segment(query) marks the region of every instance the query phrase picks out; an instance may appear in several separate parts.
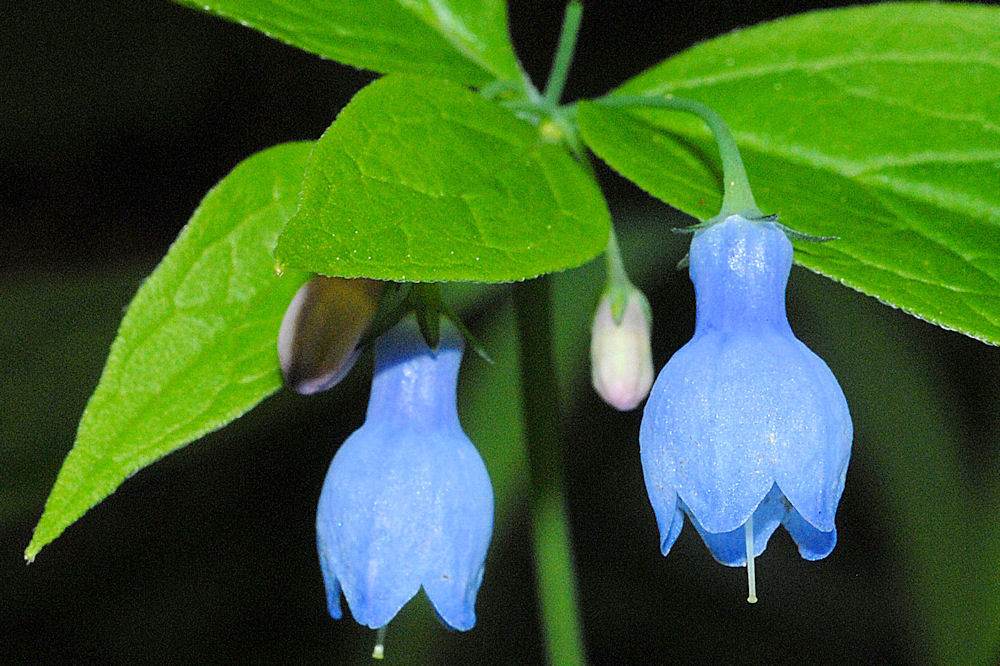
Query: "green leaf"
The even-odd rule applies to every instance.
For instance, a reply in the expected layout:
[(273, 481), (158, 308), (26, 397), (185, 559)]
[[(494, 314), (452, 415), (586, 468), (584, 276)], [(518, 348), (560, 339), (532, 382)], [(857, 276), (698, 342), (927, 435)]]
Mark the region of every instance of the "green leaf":
[[(808, 234), (838, 236), (840, 240), (824, 243), (796, 242), (796, 260), (800, 264), (936, 324), (1000, 345), (1000, 95), (1000, 8), (947, 4), (887, 4), (806, 14), (736, 32), (696, 46), (638, 76), (616, 92), (632, 95), (672, 95), (694, 99), (714, 107), (734, 129), (757, 200), (765, 213), (779, 213), (782, 223)], [(698, 120), (670, 111), (613, 109), (586, 102), (577, 110), (581, 132), (587, 144), (611, 166), (658, 198), (702, 219), (717, 213), (721, 198), (720, 167), (714, 143)]]
[(307, 275), (298, 272), (276, 276), (271, 254), (279, 232), (295, 208), (311, 143), (290, 143), (271, 148), (244, 161), (209, 192), (161, 263), (139, 289), (123, 320), (96, 389), (83, 414), (74, 445), (63, 464), (25, 555), (29, 561), (84, 513), (116, 489), (131, 474), (197, 438), (239, 417), (282, 385), (276, 349), (277, 332), (284, 310)]
[(592, 178), (563, 148), (544, 142), (535, 128), (500, 106), (451, 82), (391, 74), (360, 91), (318, 142), (306, 170), (301, 207), (280, 238), (275, 256), (288, 265), (331, 276), (373, 278), (400, 281), (434, 281), (465, 280), (494, 282), (520, 280), (582, 264), (604, 250), (610, 225), (606, 203)]
[(508, 34), (505, 0), (175, 0), (181, 4), (214, 14), (260, 31), (271, 37), (291, 45), (349, 65), (378, 72), (409, 72), (441, 77), (472, 85), (482, 85), (498, 79), (515, 82), (519, 88), (523, 77)]

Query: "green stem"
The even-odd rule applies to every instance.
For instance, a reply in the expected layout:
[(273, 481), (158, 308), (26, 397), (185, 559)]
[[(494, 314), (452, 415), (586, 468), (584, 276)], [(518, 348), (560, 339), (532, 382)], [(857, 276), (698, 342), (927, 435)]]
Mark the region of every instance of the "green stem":
[(544, 103), (551, 108), (555, 108), (559, 104), (574, 52), (582, 17), (582, 4), (576, 0), (572, 0), (567, 6), (557, 49), (544, 94)]
[(711, 108), (701, 102), (670, 96), (664, 97), (644, 96), (610, 95), (596, 100), (605, 106), (620, 107), (656, 107), (687, 112), (696, 115), (708, 125), (715, 138), (719, 149), (723, 167), (724, 195), (721, 209), (718, 217), (723, 218), (733, 214), (739, 214), (747, 218), (764, 217), (755, 202), (737, 145), (730, 129), (721, 116)]
[(627, 286), (631, 285), (631, 281), (628, 276), (621, 256), (614, 227), (609, 232), (609, 239), (605, 250), (606, 270), (608, 285), (616, 285)]
[(498, 79), (479, 88), (479, 94), (488, 99), (494, 99), (506, 92), (524, 92), (514, 82), (504, 79)]
[[(614, 227), (612, 223), (605, 252), (605, 263), (608, 288), (614, 285), (631, 286), (631, 281), (626, 272), (618, 243)], [(581, 165), (594, 182), (598, 186), (596, 173), (589, 156), (585, 155), (580, 160)]]
[(549, 664), (584, 664), (586, 659), (576, 592), (576, 583), (564, 487), (562, 444), (559, 429), (559, 406), (553, 354), (553, 327), (549, 276), (543, 276), (514, 286), (514, 297), (519, 333), (524, 413), (529, 455), (532, 521), (536, 576)]

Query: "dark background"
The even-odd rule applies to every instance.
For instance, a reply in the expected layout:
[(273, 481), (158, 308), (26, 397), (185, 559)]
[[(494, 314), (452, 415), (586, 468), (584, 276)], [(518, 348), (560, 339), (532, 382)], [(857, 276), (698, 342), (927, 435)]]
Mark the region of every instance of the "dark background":
[[(144, 470), (70, 529), (26, 568), (21, 556), (128, 300), (168, 247), (206, 191), (243, 158), (281, 141), (317, 138), (370, 75), (297, 51), (247, 29), (159, 0), (129, 2), (6, 3), (0, 17), (0, 481), (0, 663), (364, 663), (374, 635), (349, 620), (334, 622), (327, 617), (313, 539), (314, 506), (335, 447), (362, 421), (367, 384), (364, 371), (327, 394), (304, 399), (281, 393), (238, 422)], [(989, 475), (997, 438), (996, 401), (1000, 370), (995, 349), (925, 324), (796, 268), (790, 288), (790, 315), (800, 336), (825, 357), (843, 382), (857, 425), (856, 451), (838, 521), (841, 542), (830, 559), (804, 563), (781, 530), (758, 565), (762, 601), (753, 608), (744, 603), (744, 573), (716, 565), (688, 525), (669, 558), (661, 558), (636, 453), (639, 412), (618, 415), (583, 390), (565, 417), (572, 519), (587, 640), (593, 663), (922, 663), (926, 654), (892, 515), (885, 508), (890, 488), (865, 447), (936, 445), (905, 429), (889, 442), (874, 424), (908, 400), (907, 377), (931, 375), (935, 394), (957, 421), (970, 477)], [(458, 635), (434, 621), (420, 597), (389, 628), (388, 658), (399, 663), (537, 663), (543, 660), (524, 507), (516, 502), (492, 545), (475, 631)], [(621, 2), (588, 2), (566, 99), (598, 95), (672, 53), (718, 34), (790, 13), (841, 3)], [(671, 268), (684, 253), (683, 239), (659, 233), (660, 268), (646, 282), (658, 324), (654, 355), (658, 367), (686, 340), (693, 324), (693, 295), (685, 277)], [(562, 3), (514, 1), (510, 11), (517, 52), (538, 86), (542, 86), (561, 21)], [(621, 226), (642, 229), (683, 225), (677, 215), (602, 168), (600, 175)], [(904, 377), (876, 402), (865, 402), (873, 380)], [(480, 327), (489, 325), (490, 308), (471, 309), (470, 317)], [(881, 330), (864, 347), (855, 332)]]

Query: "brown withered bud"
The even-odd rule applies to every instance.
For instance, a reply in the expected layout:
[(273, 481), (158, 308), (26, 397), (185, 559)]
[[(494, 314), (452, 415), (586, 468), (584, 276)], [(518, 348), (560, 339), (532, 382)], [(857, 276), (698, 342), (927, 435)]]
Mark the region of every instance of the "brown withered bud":
[(334, 278), (318, 275), (302, 286), (295, 295), (284, 315), (278, 335), (278, 353), (285, 384), (300, 394), (311, 394), (331, 388), (347, 375), (359, 356), (358, 344), (373, 320), (385, 282), (361, 278), (354, 279)]

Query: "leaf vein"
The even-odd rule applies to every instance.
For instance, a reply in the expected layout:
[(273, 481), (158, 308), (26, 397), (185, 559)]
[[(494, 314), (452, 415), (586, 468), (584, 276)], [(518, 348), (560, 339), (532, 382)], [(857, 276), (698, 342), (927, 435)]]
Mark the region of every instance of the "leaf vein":
[(908, 53), (886, 52), (882, 53), (858, 53), (847, 56), (835, 56), (807, 61), (785, 62), (753, 67), (746, 67), (707, 75), (673, 79), (641, 90), (646, 94), (655, 94), (664, 95), (680, 89), (707, 87), (718, 84), (763, 77), (774, 74), (792, 72), (819, 73), (859, 65), (897, 64), (908, 65), (953, 64), (963, 65), (968, 64), (982, 65), (1000, 70), (1000, 60), (984, 54), (971, 55), (960, 55), (944, 52), (912, 54)]

